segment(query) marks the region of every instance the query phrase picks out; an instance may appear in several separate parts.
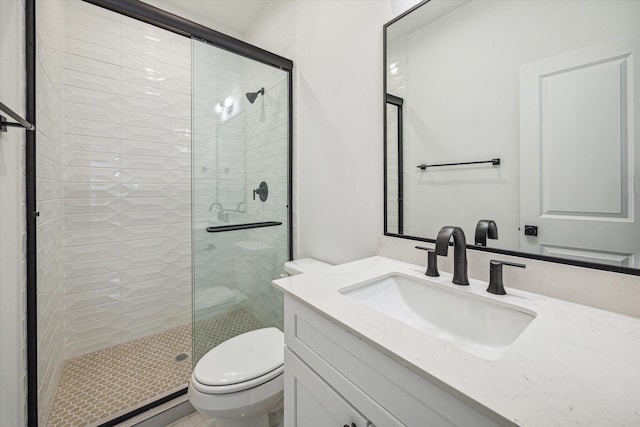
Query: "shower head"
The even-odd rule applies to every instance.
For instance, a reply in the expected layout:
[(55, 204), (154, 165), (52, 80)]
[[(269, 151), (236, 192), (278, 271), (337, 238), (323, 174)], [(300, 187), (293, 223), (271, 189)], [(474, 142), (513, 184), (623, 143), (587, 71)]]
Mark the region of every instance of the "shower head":
[(258, 95), (264, 95), (265, 89), (264, 91), (264, 87), (261, 88), (261, 89), (256, 92), (250, 92), (246, 93), (246, 96), (249, 102), (252, 104), (254, 103)]

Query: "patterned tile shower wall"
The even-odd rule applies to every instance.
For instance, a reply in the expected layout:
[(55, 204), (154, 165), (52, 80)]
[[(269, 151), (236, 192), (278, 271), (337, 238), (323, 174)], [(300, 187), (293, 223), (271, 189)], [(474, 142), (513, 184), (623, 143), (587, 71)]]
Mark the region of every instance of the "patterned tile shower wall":
[(194, 165), (193, 169), (194, 261), (195, 305), (197, 318), (205, 318), (242, 304), (243, 297), (237, 291), (243, 265), (241, 251), (235, 243), (238, 232), (212, 234), (205, 231), (207, 226), (244, 222), (246, 215), (243, 211), (245, 174), (246, 136), (244, 121), (244, 113), (240, 99), (242, 88), (242, 58), (204, 43), (196, 42), (193, 49), (194, 63), (194, 84), (193, 135)]
[(36, 2), (37, 36), (38, 51), (36, 68), (37, 90), (37, 135), (36, 163), (37, 171), (37, 205), (40, 215), (37, 220), (38, 332), (38, 373), (39, 419), (42, 426), (47, 418), (55, 393), (64, 360), (64, 286), (63, 282), (64, 248), (64, 223), (63, 114), (64, 110), (63, 91), (63, 68), (65, 13), (65, 1), (46, 0)]
[(77, 0), (66, 2), (66, 46), (64, 58), (64, 251), (64, 291), (66, 356), (74, 357), (187, 323), (191, 320), (191, 239), (190, 234), (191, 150), (191, 48), (189, 39)]
[(283, 265), (288, 259), (287, 205), (288, 201), (288, 83), (287, 74), (280, 70), (267, 68), (260, 64), (248, 63), (245, 70), (246, 87), (255, 90), (264, 87), (265, 93), (252, 104), (247, 105), (246, 113), (247, 145), (246, 165), (247, 173), (246, 192), (249, 196), (262, 180), (268, 183), (269, 197), (263, 203), (257, 196), (255, 201), (250, 196), (247, 202), (247, 212), (252, 221), (283, 221), (282, 226), (251, 230), (250, 239), (243, 245), (245, 264), (242, 281), (245, 293), (249, 296), (247, 310), (264, 324), (283, 327), (283, 303), (282, 294), (271, 287), (271, 281), (284, 275)]

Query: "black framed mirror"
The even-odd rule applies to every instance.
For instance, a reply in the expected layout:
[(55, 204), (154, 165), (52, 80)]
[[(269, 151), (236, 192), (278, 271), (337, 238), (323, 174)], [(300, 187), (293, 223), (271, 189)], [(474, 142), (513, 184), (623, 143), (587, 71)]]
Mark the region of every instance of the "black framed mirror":
[[(487, 0), (426, 0), (384, 26), (385, 174), (385, 235), (432, 242), (441, 226), (458, 225), (471, 237), (479, 220), (490, 219), (497, 223), (500, 239), (487, 241), (487, 246), (469, 246), (474, 249), (640, 275), (640, 91), (640, 69), (634, 62), (640, 52), (640, 3), (621, 0), (559, 0), (555, 2)], [(397, 112), (387, 100), (402, 99), (402, 126), (398, 132)]]

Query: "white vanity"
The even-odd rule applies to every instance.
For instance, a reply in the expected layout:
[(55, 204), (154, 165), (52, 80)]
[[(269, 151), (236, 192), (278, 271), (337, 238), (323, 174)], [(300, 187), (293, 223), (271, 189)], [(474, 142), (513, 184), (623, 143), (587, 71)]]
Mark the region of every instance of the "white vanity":
[(424, 277), (424, 267), (381, 257), (372, 257), (313, 273), (278, 280), (273, 283), (285, 293), (285, 423), (287, 427), (442, 426), (623, 426), (640, 425), (640, 323), (638, 319), (509, 288), (505, 297), (486, 293), (487, 283), (471, 280), (470, 286), (453, 286), (450, 274), (444, 273), (438, 278)]

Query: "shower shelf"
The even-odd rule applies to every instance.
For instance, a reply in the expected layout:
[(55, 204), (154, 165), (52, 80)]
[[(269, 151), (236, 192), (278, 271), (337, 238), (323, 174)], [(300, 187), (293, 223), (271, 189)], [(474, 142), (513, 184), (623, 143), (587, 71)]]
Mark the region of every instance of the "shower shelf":
[(257, 228), (276, 226), (282, 225), (282, 222), (272, 221), (265, 222), (261, 222), (240, 224), (217, 226), (211, 226), (206, 228), (206, 231), (212, 233), (241, 230)]

